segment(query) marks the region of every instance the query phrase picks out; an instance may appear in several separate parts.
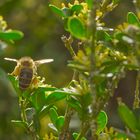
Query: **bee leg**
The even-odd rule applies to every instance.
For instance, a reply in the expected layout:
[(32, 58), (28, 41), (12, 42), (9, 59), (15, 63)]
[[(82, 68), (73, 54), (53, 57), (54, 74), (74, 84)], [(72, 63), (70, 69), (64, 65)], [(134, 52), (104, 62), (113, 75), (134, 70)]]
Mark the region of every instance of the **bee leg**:
[(34, 77), (33, 77), (32, 81), (32, 85), (36, 87), (38, 85), (39, 81), (39, 80), (36, 76)]
[(18, 76), (20, 71), (20, 67), (18, 66), (16, 66), (14, 70), (11, 74), (11, 75), (16, 76)]

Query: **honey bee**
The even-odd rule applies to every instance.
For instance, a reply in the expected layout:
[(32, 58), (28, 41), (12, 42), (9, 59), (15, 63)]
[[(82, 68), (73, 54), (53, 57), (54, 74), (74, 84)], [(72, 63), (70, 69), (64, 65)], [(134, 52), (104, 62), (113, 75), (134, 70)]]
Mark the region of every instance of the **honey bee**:
[(34, 83), (35, 79), (36, 81), (37, 75), (37, 67), (42, 64), (47, 63), (49, 63), (53, 61), (53, 59), (45, 59), (34, 61), (32, 58), (28, 57), (23, 57), (19, 59), (20, 60), (9, 58), (3, 58), (6, 60), (16, 62), (17, 64), (14, 70), (11, 74), (18, 77), (19, 83), (19, 88), (23, 91), (29, 88), (32, 83)]

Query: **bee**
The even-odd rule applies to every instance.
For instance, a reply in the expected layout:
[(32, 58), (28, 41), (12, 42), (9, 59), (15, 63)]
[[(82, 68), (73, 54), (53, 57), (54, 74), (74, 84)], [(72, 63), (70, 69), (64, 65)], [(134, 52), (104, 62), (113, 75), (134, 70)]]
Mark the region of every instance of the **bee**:
[(47, 63), (53, 62), (53, 59), (44, 59), (35, 61), (30, 57), (23, 57), (19, 59), (20, 60), (9, 58), (3, 58), (6, 60), (16, 62), (17, 64), (14, 70), (11, 74), (12, 75), (17, 76), (17, 77), (19, 81), (19, 88), (23, 91), (29, 88), (31, 84), (35, 82), (37, 77), (37, 67), (42, 64)]

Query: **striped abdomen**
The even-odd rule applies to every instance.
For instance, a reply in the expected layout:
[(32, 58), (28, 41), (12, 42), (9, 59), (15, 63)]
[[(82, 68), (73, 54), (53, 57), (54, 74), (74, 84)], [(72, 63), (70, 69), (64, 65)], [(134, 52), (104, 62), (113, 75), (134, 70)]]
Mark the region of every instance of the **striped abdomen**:
[(25, 90), (30, 86), (33, 76), (33, 70), (29, 68), (22, 68), (19, 75), (19, 86), (21, 90)]

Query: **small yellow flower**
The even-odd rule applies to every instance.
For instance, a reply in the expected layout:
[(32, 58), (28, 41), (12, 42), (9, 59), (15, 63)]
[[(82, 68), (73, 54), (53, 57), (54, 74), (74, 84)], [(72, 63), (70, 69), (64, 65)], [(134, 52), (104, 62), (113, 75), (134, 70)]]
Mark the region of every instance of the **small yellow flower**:
[(80, 1), (76, 0), (74, 1), (74, 5), (79, 4), (79, 2)]
[(66, 7), (64, 3), (62, 3), (61, 6), (63, 8), (65, 8)]

